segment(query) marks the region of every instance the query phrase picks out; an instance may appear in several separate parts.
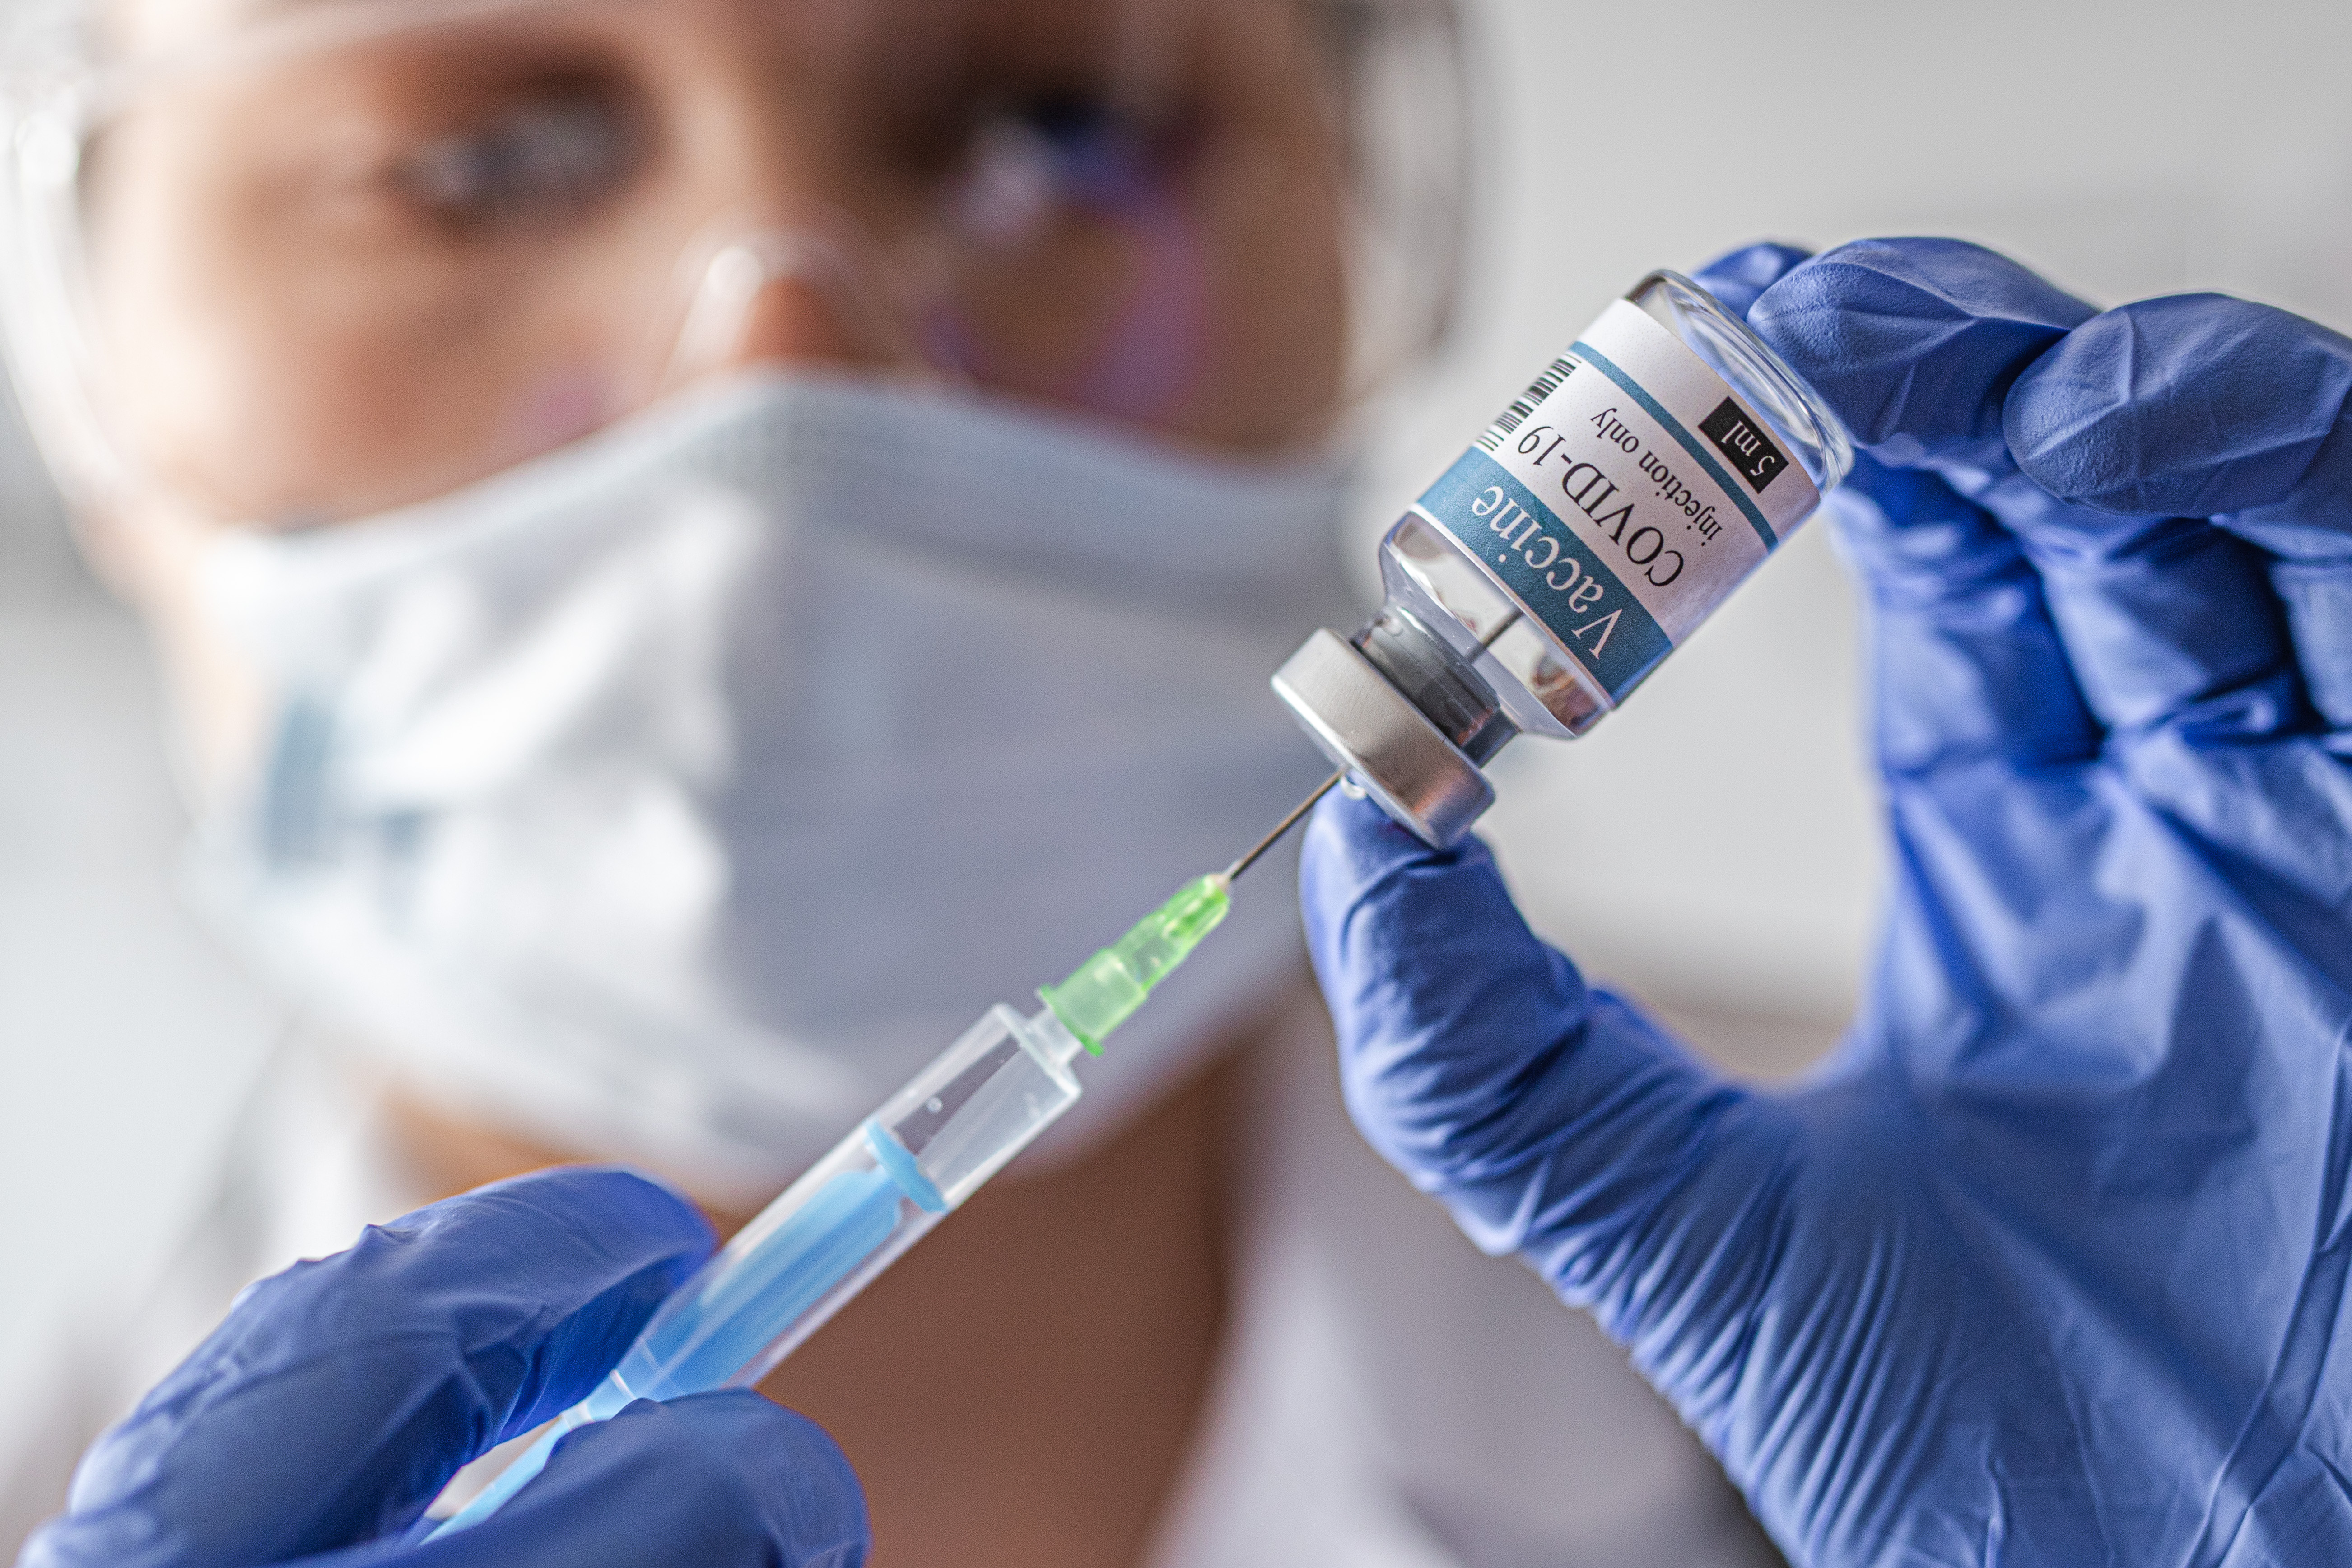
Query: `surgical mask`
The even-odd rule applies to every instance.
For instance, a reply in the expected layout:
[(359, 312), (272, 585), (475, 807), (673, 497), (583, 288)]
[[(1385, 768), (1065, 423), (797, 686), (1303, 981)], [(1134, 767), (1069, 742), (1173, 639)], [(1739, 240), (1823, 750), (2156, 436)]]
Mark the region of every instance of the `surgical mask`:
[[(1024, 408), (850, 378), (772, 374), (695, 391), (584, 444), (440, 500), (360, 523), (289, 535), (238, 533), (212, 547), (203, 593), (278, 713), (268, 755), (204, 810), (199, 862), (208, 903), (333, 1031), (388, 1055), (436, 1096), (563, 1148), (649, 1163), (723, 1205), (762, 1197), (825, 1148), (984, 1005), (1059, 974), (1186, 879), (1221, 865), (1313, 780), (1310, 757), (1264, 682), (1300, 629), (1334, 611), (1339, 474), (1327, 463), (1247, 468), (1185, 457)], [(1265, 886), (1100, 1064), (1066, 1143), (1110, 1127), (1297, 973), (1292, 901)]]

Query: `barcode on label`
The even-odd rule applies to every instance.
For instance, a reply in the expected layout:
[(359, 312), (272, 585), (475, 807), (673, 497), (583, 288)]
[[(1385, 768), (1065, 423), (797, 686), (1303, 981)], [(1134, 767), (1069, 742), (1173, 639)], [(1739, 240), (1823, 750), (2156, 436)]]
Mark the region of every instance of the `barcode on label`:
[(1515, 401), (1479, 439), (1478, 445), (1490, 454), (1499, 451), (1505, 440), (1515, 433), (1534, 413), (1538, 405), (1558, 391), (1579, 367), (1580, 362), (1570, 357), (1564, 356), (1554, 361), (1545, 373), (1534, 381), (1521, 397)]

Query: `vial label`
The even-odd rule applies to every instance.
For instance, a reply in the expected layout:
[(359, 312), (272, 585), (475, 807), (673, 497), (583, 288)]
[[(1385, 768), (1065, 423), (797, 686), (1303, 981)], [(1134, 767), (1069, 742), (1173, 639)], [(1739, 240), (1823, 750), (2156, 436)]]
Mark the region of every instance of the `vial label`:
[(1675, 335), (1636, 306), (1622, 300), (1609, 309), (1418, 502), (1414, 510), (1454, 538), (1615, 700), (1621, 700), (1819, 505), (1819, 490), (1750, 407)]

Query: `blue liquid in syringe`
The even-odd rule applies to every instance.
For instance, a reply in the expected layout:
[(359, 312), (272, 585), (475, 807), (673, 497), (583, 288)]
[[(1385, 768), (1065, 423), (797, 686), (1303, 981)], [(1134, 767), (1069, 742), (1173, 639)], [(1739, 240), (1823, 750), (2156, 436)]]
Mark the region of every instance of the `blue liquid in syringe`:
[(664, 1310), (615, 1369), (618, 1378), (638, 1397), (668, 1398), (726, 1385), (799, 1319), (889, 1240), (902, 1224), (902, 1202), (937, 1213), (946, 1205), (898, 1140), (870, 1121), (866, 1135), (883, 1168), (843, 1173), (825, 1184), (810, 1201), (690, 1300)]

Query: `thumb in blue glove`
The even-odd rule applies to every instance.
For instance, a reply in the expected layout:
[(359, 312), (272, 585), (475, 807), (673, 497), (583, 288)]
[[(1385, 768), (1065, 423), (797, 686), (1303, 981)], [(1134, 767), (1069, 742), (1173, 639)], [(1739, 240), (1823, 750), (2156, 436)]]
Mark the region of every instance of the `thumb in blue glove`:
[(367, 1233), (352, 1250), (289, 1270), (246, 1291), (219, 1329), (84, 1458), (65, 1514), (28, 1542), (20, 1568), (249, 1568), (296, 1562), (313, 1564), (675, 1564), (856, 1568), (870, 1539), (861, 1493), (840, 1451), (814, 1426), (748, 1391), (705, 1394), (663, 1405), (642, 1402), (563, 1439), (541, 1474), (498, 1515), (469, 1531), (411, 1545), (421, 1512), (462, 1465), (575, 1404), (612, 1368), (656, 1306), (710, 1251), (710, 1230), (685, 1202), (644, 1178), (612, 1169), (572, 1169), (518, 1179), (442, 1203)]
[(2210, 296), (2096, 312), (1987, 250), (1947, 241), (1886, 241), (1798, 258), (1747, 252), (1751, 320), (1843, 416), (1865, 448), (1834, 520), (1869, 598), (1876, 734), (1896, 876), (1864, 1013), (1833, 1060), (1793, 1092), (1731, 1086), (1528, 933), (1480, 846), (1435, 853), (1361, 803), (1328, 802), (1311, 826), (1301, 875), (1311, 949), (1339, 1028), (1349, 1103), (1368, 1137), (1490, 1250), (1517, 1252), (1618, 1339), (1718, 1454), (1775, 1536), (1803, 1563), (2028, 1563), (2352, 1562), (2352, 1384), (2332, 1355), (2345, 1338), (2352, 1132), (2345, 1051), (2352, 1032), (2352, 436), (2346, 435), (2352, 343), (2285, 314)]

